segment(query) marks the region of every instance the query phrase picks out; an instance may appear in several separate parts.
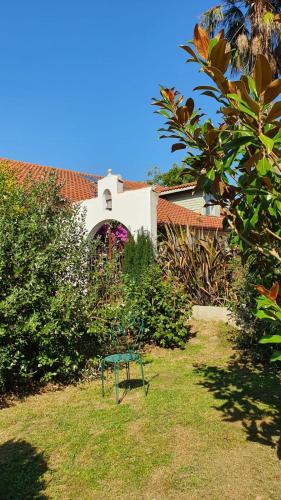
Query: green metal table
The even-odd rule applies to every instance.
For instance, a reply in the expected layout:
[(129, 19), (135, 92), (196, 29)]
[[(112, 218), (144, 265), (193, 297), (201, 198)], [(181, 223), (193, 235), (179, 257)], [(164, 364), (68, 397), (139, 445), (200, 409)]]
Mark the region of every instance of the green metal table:
[(102, 395), (104, 398), (104, 372), (108, 365), (113, 365), (114, 373), (114, 382), (116, 397), (116, 404), (119, 404), (119, 369), (120, 365), (125, 365), (126, 369), (126, 375), (128, 384), (130, 390), (130, 363), (133, 362), (139, 364), (140, 368), (142, 383), (145, 394), (146, 395), (145, 381), (144, 376), (143, 360), (140, 354), (133, 352), (127, 352), (123, 353), (117, 353), (106, 356), (101, 360), (100, 367), (101, 375), (102, 391)]

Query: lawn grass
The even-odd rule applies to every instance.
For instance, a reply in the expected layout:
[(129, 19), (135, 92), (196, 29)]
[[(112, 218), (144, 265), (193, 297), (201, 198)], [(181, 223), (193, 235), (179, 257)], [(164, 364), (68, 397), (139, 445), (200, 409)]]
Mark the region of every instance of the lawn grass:
[[(101, 399), (99, 382), (85, 383), (29, 397), (0, 411), (0, 499), (29, 499), (33, 498), (70, 499), (220, 499), (281, 499), (281, 449), (280, 438), (281, 416), (280, 378), (270, 369), (261, 371), (237, 362), (231, 346), (226, 339), (226, 327), (218, 323), (194, 322), (193, 327), (197, 334), (188, 344), (185, 350), (173, 350), (154, 349), (146, 356), (145, 375), (149, 383), (148, 396), (144, 396), (141, 386), (134, 388), (117, 407), (114, 403), (114, 395), (110, 385), (112, 378), (108, 379), (106, 397)], [(133, 369), (133, 378), (138, 379), (137, 367)]]

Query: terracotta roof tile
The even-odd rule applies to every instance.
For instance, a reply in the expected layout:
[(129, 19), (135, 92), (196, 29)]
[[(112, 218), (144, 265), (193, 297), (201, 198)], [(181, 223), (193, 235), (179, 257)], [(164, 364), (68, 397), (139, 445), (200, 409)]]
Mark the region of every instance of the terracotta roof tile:
[[(20, 161), (10, 160), (4, 158), (0, 158), (0, 163), (5, 163), (14, 171), (19, 181), (23, 182), (29, 175), (36, 180), (42, 179), (52, 173), (56, 173), (58, 181), (63, 185), (61, 192), (62, 196), (74, 202), (82, 201), (97, 196), (96, 182), (103, 177), (95, 174), (82, 173), (74, 171)], [(143, 188), (148, 186), (146, 182), (130, 181), (124, 180), (124, 190), (131, 190)]]
[(188, 225), (194, 227), (210, 229), (222, 229), (222, 225), (223, 217), (207, 216), (201, 215), (162, 198), (159, 198), (157, 208), (157, 218), (158, 224), (173, 223), (179, 225)]
[[(14, 171), (19, 181), (22, 182), (30, 175), (37, 180), (42, 179), (52, 173), (56, 173), (58, 181), (62, 186), (61, 192), (63, 196), (73, 202), (77, 202), (96, 197), (97, 193), (96, 182), (103, 177), (93, 174), (89, 174), (46, 166), (30, 163), (0, 158), (0, 163), (5, 163)], [(170, 222), (181, 225), (189, 225), (195, 227), (214, 229), (222, 229), (222, 217), (203, 216), (162, 198), (158, 198), (157, 217), (159, 224)], [(150, 186), (144, 182), (124, 180), (124, 190), (131, 190), (144, 188)], [(178, 188), (176, 186), (167, 188), (160, 188), (165, 191)], [(178, 187), (193, 185), (191, 182)]]
[(196, 186), (196, 182), (187, 182), (189, 183), (184, 183), (179, 185), (171, 186), (162, 186), (158, 185), (154, 187), (155, 191), (160, 193), (165, 192), (176, 190), (181, 190), (187, 187), (194, 187)]
[(30, 163), (20, 161), (8, 160), (0, 157), (0, 162), (8, 165), (14, 172), (20, 182), (23, 182), (29, 175), (36, 180), (42, 179), (52, 173), (56, 173), (57, 177), (58, 183), (62, 184), (62, 188), (61, 192), (63, 197), (73, 202), (75, 202), (90, 198), (95, 196), (95, 186), (93, 182), (91, 182), (85, 178), (78, 172)]
[(147, 183), (139, 181), (132, 181), (124, 180), (124, 190), (132, 190), (144, 188), (149, 186)]

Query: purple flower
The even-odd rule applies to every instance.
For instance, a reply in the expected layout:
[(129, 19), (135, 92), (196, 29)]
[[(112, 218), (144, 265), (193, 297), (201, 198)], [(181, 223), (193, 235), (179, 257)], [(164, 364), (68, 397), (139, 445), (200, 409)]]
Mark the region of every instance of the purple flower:
[(128, 241), (128, 233), (127, 229), (125, 229), (122, 225), (118, 225), (112, 232), (113, 232), (117, 240), (118, 241), (124, 243)]

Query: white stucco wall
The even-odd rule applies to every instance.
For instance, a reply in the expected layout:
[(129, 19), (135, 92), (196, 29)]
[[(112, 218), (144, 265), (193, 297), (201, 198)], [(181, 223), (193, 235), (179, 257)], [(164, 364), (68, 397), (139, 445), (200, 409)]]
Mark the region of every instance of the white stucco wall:
[[(115, 220), (123, 224), (131, 233), (135, 238), (141, 229), (149, 233), (156, 248), (157, 240), (157, 206), (158, 196), (151, 187), (133, 190), (123, 191), (123, 183), (119, 175), (113, 175), (110, 170), (108, 175), (98, 181), (98, 196), (82, 202), (82, 207), (86, 209), (86, 226), (88, 233), (94, 235), (99, 228), (108, 220)], [(106, 205), (104, 197), (104, 191), (110, 190), (112, 201), (112, 210), (106, 209)]]

